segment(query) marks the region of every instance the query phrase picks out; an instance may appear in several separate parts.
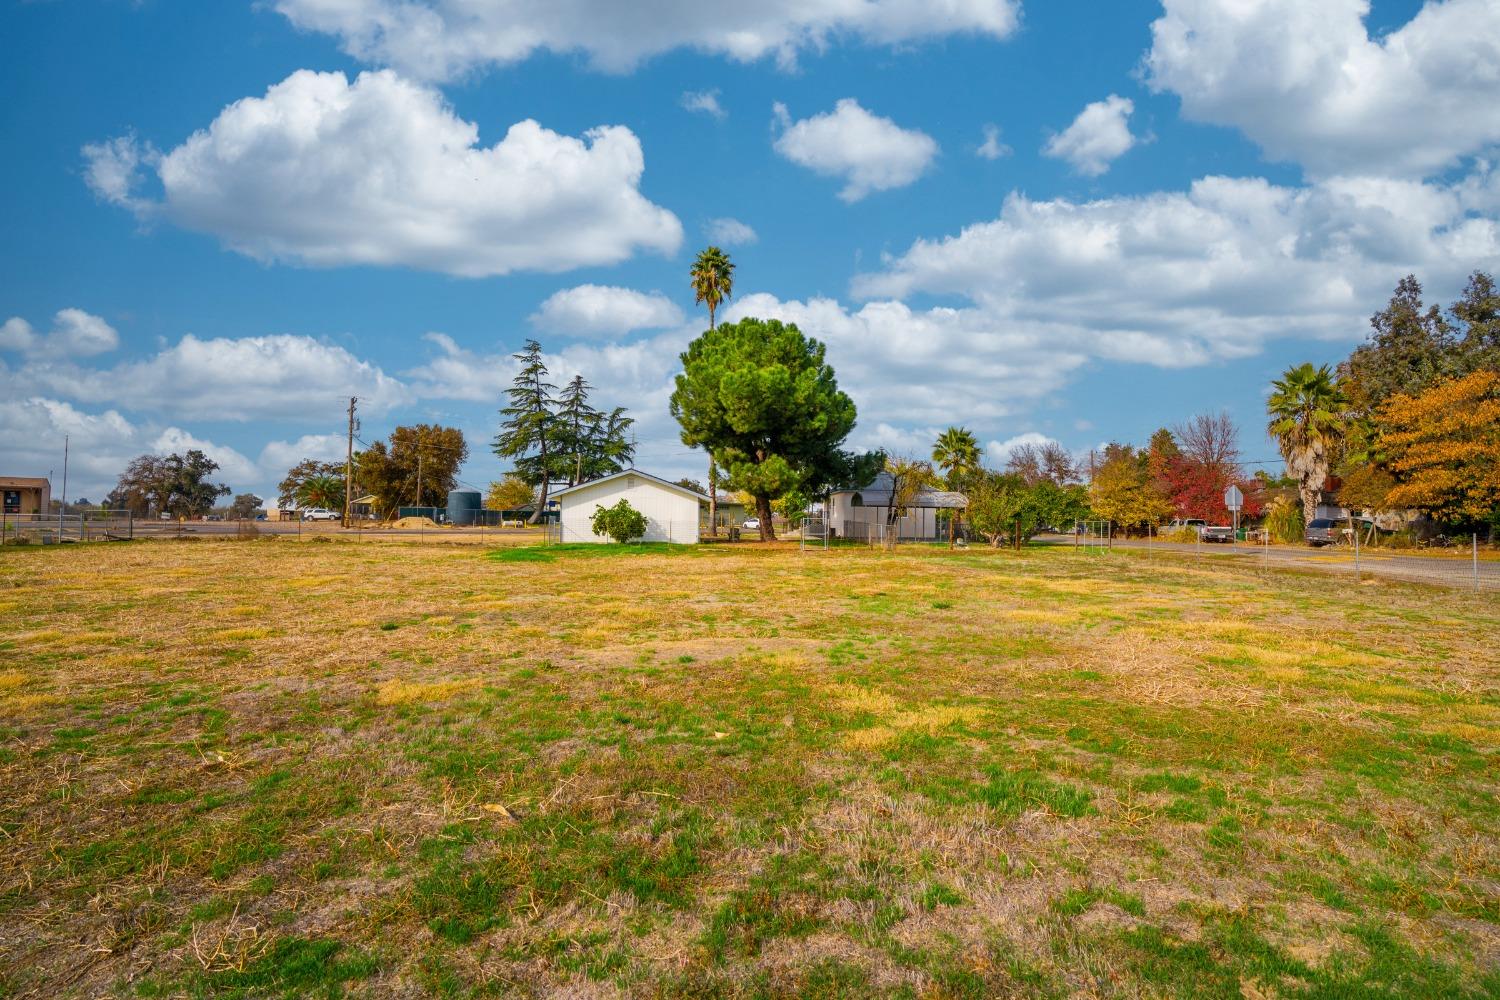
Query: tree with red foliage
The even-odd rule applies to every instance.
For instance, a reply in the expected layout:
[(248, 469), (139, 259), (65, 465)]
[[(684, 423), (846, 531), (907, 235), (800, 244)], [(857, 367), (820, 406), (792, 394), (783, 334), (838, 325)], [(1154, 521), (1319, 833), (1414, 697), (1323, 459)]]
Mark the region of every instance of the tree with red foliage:
[(1245, 477), (1238, 461), (1238, 430), (1226, 411), (1216, 414), (1199, 414), (1172, 432), (1162, 430), (1153, 436), (1149, 453), (1153, 472), (1178, 518), (1200, 518), (1211, 523), (1224, 524), (1232, 520), (1223, 500), (1224, 491), (1232, 484), (1240, 487), (1246, 498), (1242, 512), (1254, 516), (1264, 504), (1258, 487)]

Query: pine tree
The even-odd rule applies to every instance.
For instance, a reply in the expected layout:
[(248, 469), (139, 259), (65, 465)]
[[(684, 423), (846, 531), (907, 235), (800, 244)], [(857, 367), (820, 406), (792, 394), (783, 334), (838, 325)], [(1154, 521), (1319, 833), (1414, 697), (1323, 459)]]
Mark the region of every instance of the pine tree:
[(560, 454), (572, 458), (567, 474), (571, 486), (584, 481), (585, 461), (593, 456), (600, 414), (587, 403), (591, 387), (580, 373), (567, 383), (557, 399), (557, 416), (561, 431)]
[(537, 341), (528, 339), (523, 350), (512, 357), (522, 365), (507, 393), (511, 404), (500, 411), (503, 418), (501, 431), (493, 443), (496, 456), (514, 459), (517, 472), (529, 481), (537, 481), (540, 487), (537, 505), (528, 523), (536, 524), (545, 513), (552, 470), (550, 463), (554, 458), (552, 446), (557, 416), (556, 386), (547, 381), (549, 373)]

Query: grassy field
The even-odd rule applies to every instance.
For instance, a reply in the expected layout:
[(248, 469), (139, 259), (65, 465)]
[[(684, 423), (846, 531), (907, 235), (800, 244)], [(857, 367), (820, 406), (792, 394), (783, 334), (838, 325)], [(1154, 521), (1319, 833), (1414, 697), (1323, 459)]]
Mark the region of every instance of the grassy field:
[(842, 549), (805, 555), (780, 547), (607, 550), (294, 543), (268, 540), (33, 548), (0, 555), (0, 994), (47, 996), (749, 996), (1387, 998), (1500, 996), (1500, 601), (1474, 595), (1113, 553)]

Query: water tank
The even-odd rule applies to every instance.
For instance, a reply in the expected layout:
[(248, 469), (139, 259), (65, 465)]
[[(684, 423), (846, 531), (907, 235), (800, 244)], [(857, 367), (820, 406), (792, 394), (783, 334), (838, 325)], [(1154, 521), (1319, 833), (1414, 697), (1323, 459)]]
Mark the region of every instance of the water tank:
[(476, 523), (477, 513), (481, 507), (481, 495), (478, 491), (454, 490), (448, 493), (447, 514), (449, 523), (458, 526), (470, 526)]

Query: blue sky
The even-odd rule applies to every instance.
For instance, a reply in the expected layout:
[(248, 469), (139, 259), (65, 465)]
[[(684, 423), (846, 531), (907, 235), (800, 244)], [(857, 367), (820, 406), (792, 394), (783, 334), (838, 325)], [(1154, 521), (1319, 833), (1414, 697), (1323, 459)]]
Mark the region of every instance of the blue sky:
[(665, 407), (678, 352), (703, 325), (685, 281), (691, 256), (718, 233), (738, 264), (736, 296), (724, 315), (780, 315), (821, 339), (861, 414), (853, 444), (922, 453), (949, 422), (973, 427), (1001, 465), (1007, 443), (1047, 436), (1079, 451), (1110, 439), (1135, 441), (1204, 409), (1227, 408), (1241, 424), (1246, 459), (1273, 457), (1260, 432), (1264, 386), (1288, 364), (1343, 357), (1402, 275), (1413, 270), (1446, 303), (1473, 269), (1495, 270), (1500, 254), (1500, 178), (1490, 168), (1500, 137), (1500, 3), (1177, 0), (1114, 3), (955, 0), (939, 9), (916, 0), (654, 3), (623, 7), (580, 0), (463, 5), (451, 0), (276, 0), (203, 4), (184, 0), (4, 2), (0, 9), (3, 270), (0, 274), (0, 472), (60, 476), (63, 434), (73, 438), (71, 495), (98, 498), (133, 454), (201, 445), (220, 460), (230, 486), (263, 494), (303, 455), (340, 456), (346, 396), (361, 396), (365, 441), (417, 419), (462, 426), (472, 446), (463, 479), (481, 487), (503, 468), (488, 451), (513, 350), (535, 335), (563, 377), (582, 370), (604, 404), (628, 406), (640, 422), (639, 466), (664, 475), (701, 474), (704, 458), (681, 447)]

